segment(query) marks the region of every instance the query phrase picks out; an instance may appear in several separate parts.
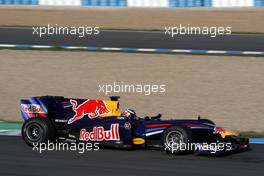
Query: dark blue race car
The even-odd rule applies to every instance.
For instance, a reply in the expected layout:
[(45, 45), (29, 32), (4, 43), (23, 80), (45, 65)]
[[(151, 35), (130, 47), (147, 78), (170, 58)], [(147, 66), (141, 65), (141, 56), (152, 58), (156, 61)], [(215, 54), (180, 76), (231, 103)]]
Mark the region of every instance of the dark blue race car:
[(41, 96), (20, 100), (21, 108), (21, 115), (24, 121), (22, 129), (22, 136), (25, 142), (30, 145), (37, 143), (50, 141), (81, 142), (95, 142), (102, 146), (133, 149), (159, 148), (164, 150), (168, 153), (172, 153), (176, 154), (193, 152), (208, 153), (224, 153), (244, 150), (249, 148), (249, 143), (247, 138), (240, 138), (237, 134), (218, 127), (212, 121), (198, 117), (198, 119), (179, 119), (165, 120), (161, 119), (161, 113), (153, 117), (146, 117), (142, 118), (137, 116), (134, 110), (128, 109), (123, 112), (119, 112), (119, 97), (110, 97), (110, 100), (79, 99), (71, 98), (66, 98), (59, 96)]

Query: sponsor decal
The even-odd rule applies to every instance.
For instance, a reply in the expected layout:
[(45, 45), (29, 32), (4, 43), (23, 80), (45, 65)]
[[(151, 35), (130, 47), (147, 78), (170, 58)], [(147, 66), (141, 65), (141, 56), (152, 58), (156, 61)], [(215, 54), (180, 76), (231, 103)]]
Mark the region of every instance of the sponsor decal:
[(21, 104), (21, 112), (24, 119), (26, 119), (36, 117), (43, 117), (43, 118), (47, 117), (47, 112), (45, 112), (41, 106), (42, 105), (36, 104)]
[(133, 138), (132, 140), (133, 144), (140, 145), (145, 143), (145, 140), (142, 138)]
[(127, 121), (124, 125), (124, 128), (128, 130), (132, 129), (131, 128), (131, 124), (128, 122)]
[(42, 113), (46, 113), (41, 107), (40, 105), (36, 104), (21, 104), (21, 109), (26, 113), (38, 113), (36, 114), (40, 113), (38, 114)]
[(100, 126), (96, 127), (95, 126), (91, 132), (87, 132), (86, 129), (81, 129), (80, 132), (80, 136), (79, 140), (82, 141), (105, 141), (120, 140), (119, 131), (119, 124), (111, 124), (110, 130), (105, 130), (104, 127)]
[(100, 116), (100, 115), (107, 114), (111, 113), (111, 112), (107, 107), (104, 101), (100, 100), (89, 100), (89, 99), (84, 102), (77, 107), (77, 101), (72, 99), (70, 101), (71, 105), (72, 103), (72, 108), (75, 113), (75, 115), (71, 118), (69, 119), (68, 124), (70, 124), (78, 120), (83, 118), (86, 114), (91, 119), (93, 119)]
[(215, 127), (214, 130), (214, 134), (220, 134), (222, 138), (225, 138), (227, 136), (237, 136), (239, 135), (231, 131), (228, 131), (224, 129), (219, 127)]
[(56, 122), (62, 123), (66, 123), (67, 121), (68, 120), (58, 119), (53, 120)]
[(222, 134), (226, 132), (223, 128), (217, 127), (215, 127), (214, 130), (214, 134)]
[(117, 117), (117, 119), (122, 120), (127, 119), (125, 117), (121, 116), (119, 117)]

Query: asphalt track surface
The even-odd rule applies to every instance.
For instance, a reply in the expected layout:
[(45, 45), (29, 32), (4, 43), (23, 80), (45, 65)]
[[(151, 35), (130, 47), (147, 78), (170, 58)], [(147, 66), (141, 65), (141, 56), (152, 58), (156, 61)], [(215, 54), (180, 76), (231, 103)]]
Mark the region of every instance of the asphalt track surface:
[(251, 34), (247, 35), (242, 35), (234, 34), (230, 35), (220, 36), (213, 38), (209, 36), (201, 35), (179, 35), (172, 38), (162, 32), (143, 32), (121, 31), (101, 31), (100, 35), (94, 36), (88, 36), (81, 38), (77, 36), (67, 35), (48, 35), (40, 37), (36, 35), (33, 35), (33, 28), (0, 28), (0, 44), (18, 44), (35, 45), (78, 46), (101, 47), (126, 48), (151, 48), (155, 49), (159, 48), (166, 49), (182, 49), (205, 50), (224, 50), (247, 51), (264, 51), (264, 35), (255, 35)]
[(78, 152), (62, 151), (47, 151), (41, 154), (25, 144), (20, 137), (8, 136), (0, 136), (0, 176), (29, 176), (56, 175), (61, 176), (74, 175), (90, 175), (94, 176), (109, 175), (135, 176), (140, 175), (149, 175), (153, 176), (160, 175), (166, 176), (171, 175), (204, 176), (204, 175), (223, 176), (263, 175), (264, 169), (264, 146), (259, 144), (252, 145), (252, 150), (245, 152), (222, 157), (214, 157), (191, 155), (182, 155), (178, 156), (168, 155), (161, 151), (151, 150), (139, 150), (129, 151), (113, 149), (104, 149), (99, 151), (87, 152), (83, 154), (79, 154)]

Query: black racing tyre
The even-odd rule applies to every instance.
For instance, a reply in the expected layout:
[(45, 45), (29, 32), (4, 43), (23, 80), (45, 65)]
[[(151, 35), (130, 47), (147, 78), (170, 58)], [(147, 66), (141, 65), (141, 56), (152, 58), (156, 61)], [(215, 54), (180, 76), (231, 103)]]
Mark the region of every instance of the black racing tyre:
[(38, 144), (42, 142), (52, 141), (54, 139), (55, 133), (55, 129), (52, 123), (49, 119), (45, 118), (33, 118), (28, 120), (23, 124), (21, 134), (22, 132), (22, 137), (23, 139), (28, 145), (33, 146), (34, 144)]
[(189, 127), (181, 126), (174, 126), (167, 128), (164, 132), (162, 138), (162, 146), (164, 151), (170, 154), (183, 154), (192, 152), (192, 151), (189, 144), (193, 141), (193, 136), (192, 132)]

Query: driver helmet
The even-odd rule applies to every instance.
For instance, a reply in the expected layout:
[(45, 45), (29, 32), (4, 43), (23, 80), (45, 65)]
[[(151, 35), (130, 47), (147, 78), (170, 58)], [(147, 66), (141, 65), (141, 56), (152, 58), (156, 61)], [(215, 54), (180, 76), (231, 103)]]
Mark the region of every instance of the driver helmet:
[(122, 113), (124, 117), (125, 115), (126, 117), (135, 119), (137, 116), (135, 111), (131, 109), (127, 109)]

